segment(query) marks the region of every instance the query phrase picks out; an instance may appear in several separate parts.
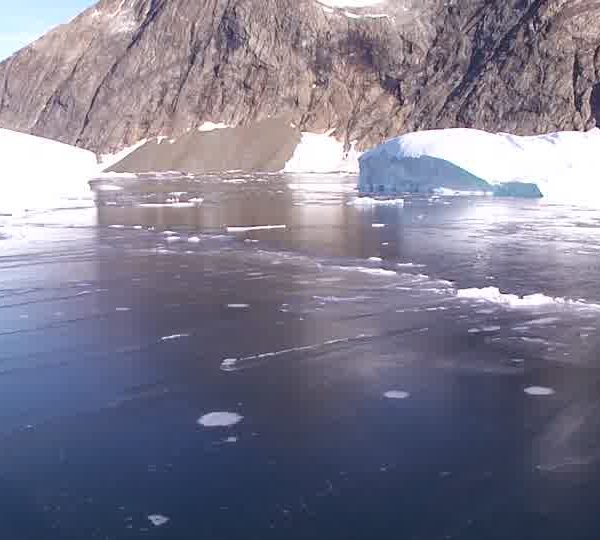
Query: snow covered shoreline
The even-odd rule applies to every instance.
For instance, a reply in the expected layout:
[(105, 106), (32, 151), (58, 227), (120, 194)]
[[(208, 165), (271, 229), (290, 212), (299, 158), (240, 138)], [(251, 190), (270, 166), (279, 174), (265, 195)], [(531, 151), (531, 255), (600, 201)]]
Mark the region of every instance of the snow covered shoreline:
[[(537, 186), (544, 198), (552, 202), (600, 207), (600, 187), (596, 187), (596, 155), (600, 147), (600, 128), (584, 132), (562, 132), (536, 136), (520, 136), (461, 128), (410, 133), (390, 140), (362, 154), (353, 148), (348, 153), (331, 132), (322, 134), (302, 133), (281, 173), (310, 174), (340, 173), (360, 175), (359, 187), (363, 193), (404, 191), (413, 186), (434, 192), (486, 193), (495, 190), (499, 195), (536, 196)], [(88, 184), (90, 179), (111, 176), (102, 172), (105, 168), (130, 156), (135, 161), (137, 151), (144, 151), (145, 140), (112, 156), (102, 156), (102, 161), (92, 152), (50, 140), (0, 128), (0, 154), (4, 171), (0, 202), (0, 214), (12, 215), (27, 211), (92, 204), (93, 196)], [(232, 128), (219, 124), (211, 124), (205, 129), (225, 134)], [(130, 174), (120, 176), (136, 177), (140, 171), (132, 170)]]

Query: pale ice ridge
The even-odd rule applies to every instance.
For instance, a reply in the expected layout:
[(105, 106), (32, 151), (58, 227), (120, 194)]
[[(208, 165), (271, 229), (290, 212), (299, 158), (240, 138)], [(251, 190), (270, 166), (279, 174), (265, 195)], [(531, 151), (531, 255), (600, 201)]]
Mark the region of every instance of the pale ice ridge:
[(268, 361), (274, 358), (285, 356), (296, 353), (310, 352), (333, 346), (362, 341), (375, 337), (374, 335), (360, 334), (361, 335), (351, 337), (331, 339), (321, 343), (301, 346), (275, 351), (271, 351), (243, 357), (237, 358), (227, 358), (222, 361), (220, 366), (222, 371), (230, 372), (237, 371), (253, 366), (258, 362)]

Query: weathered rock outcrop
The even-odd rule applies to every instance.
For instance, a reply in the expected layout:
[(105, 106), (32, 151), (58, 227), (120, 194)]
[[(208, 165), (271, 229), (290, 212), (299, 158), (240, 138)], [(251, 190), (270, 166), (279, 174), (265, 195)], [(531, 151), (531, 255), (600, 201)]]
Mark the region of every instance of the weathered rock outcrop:
[(348, 142), (357, 140), (362, 148), (403, 132), (436, 127), (461, 126), (525, 134), (570, 129), (586, 129), (600, 124), (600, 2), (591, 0), (385, 0), (380, 5), (359, 9), (330, 9), (314, 0), (102, 0), (70, 23), (56, 29), (0, 64), (0, 126), (48, 137), (101, 152), (112, 151), (146, 137), (180, 135), (210, 120), (239, 126), (270, 118), (287, 118), (302, 130), (319, 131), (335, 128), (337, 137)]

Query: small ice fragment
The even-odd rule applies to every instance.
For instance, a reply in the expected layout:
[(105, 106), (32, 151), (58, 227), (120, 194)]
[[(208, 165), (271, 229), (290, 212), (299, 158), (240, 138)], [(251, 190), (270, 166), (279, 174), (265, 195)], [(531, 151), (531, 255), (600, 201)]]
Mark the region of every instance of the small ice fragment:
[(200, 238), (196, 236), (191, 236), (193, 237), (189, 237), (187, 241), (189, 243), (196, 244), (201, 242)]
[(116, 307), (115, 310), (117, 312), (127, 312), (131, 311), (131, 308), (127, 307)]
[(168, 231), (164, 231), (162, 234), (165, 236), (177, 235), (177, 233), (173, 231), (167, 230)]
[(384, 393), (384, 397), (390, 399), (406, 399), (410, 397), (410, 395), (407, 391), (391, 390), (393, 391), (388, 391)]
[(488, 326), (485, 326), (481, 329), (485, 332), (495, 332), (501, 330), (501, 327), (496, 325), (492, 325)]
[(161, 337), (161, 341), (165, 342), (166, 341), (176, 340), (179, 339), (183, 338), (188, 337), (191, 335), (189, 334), (172, 334), (174, 335), (170, 335)]
[(373, 262), (381, 262), (384, 260), (380, 257), (370, 257), (369, 256), (368, 261)]
[(166, 240), (167, 242), (172, 243), (180, 241), (182, 239), (178, 236), (173, 236), (171, 235), (166, 238)]
[(126, 227), (123, 225), (111, 225), (107, 228), (116, 229), (123, 229)]
[(372, 226), (372, 228), (384, 228), (385, 226), (385, 224), (381, 223), (373, 223)]
[(250, 306), (247, 304), (228, 304), (227, 307), (229, 309), (248, 309)]
[(240, 423), (244, 417), (236, 413), (228, 412), (213, 412), (205, 415), (198, 419), (198, 424), (207, 427), (229, 427)]
[(478, 328), (472, 328), (468, 330), (469, 335), (470, 334), (476, 334), (481, 333), (482, 330)]
[(257, 226), (227, 226), (226, 228), (227, 232), (242, 232), (263, 230), (286, 229), (288, 225), (261, 225)]
[(526, 361), (524, 359), (520, 358), (512, 358), (510, 361), (515, 364), (522, 364)]
[(524, 389), (525, 393), (532, 396), (549, 396), (554, 394), (556, 392), (552, 388), (539, 386), (532, 386)]
[(149, 514), (148, 519), (152, 524), (153, 526), (158, 527), (162, 526), (166, 524), (171, 520), (167, 517), (159, 514), (154, 514), (156, 515), (150, 515)]
[(235, 366), (236, 366), (237, 360), (238, 359), (232, 358), (226, 358), (228, 359), (224, 359), (221, 363), (221, 369), (225, 371), (232, 371)]

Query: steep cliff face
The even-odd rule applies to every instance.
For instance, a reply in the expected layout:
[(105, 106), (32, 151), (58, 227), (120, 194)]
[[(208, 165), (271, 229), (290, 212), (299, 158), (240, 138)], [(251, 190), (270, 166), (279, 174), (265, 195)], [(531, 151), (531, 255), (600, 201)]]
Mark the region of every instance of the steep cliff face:
[(527, 134), (567, 129), (585, 129), (600, 124), (600, 3), (590, 0), (389, 0), (364, 8), (331, 8), (314, 0), (103, 0), (70, 23), (56, 29), (0, 65), (0, 126), (40, 135), (103, 152), (113, 150), (154, 135), (176, 136), (209, 121), (243, 125), (271, 118), (283, 118), (305, 131), (324, 131), (335, 127), (336, 136), (348, 142), (356, 140), (362, 148), (403, 132), (436, 127), (462, 126)]

